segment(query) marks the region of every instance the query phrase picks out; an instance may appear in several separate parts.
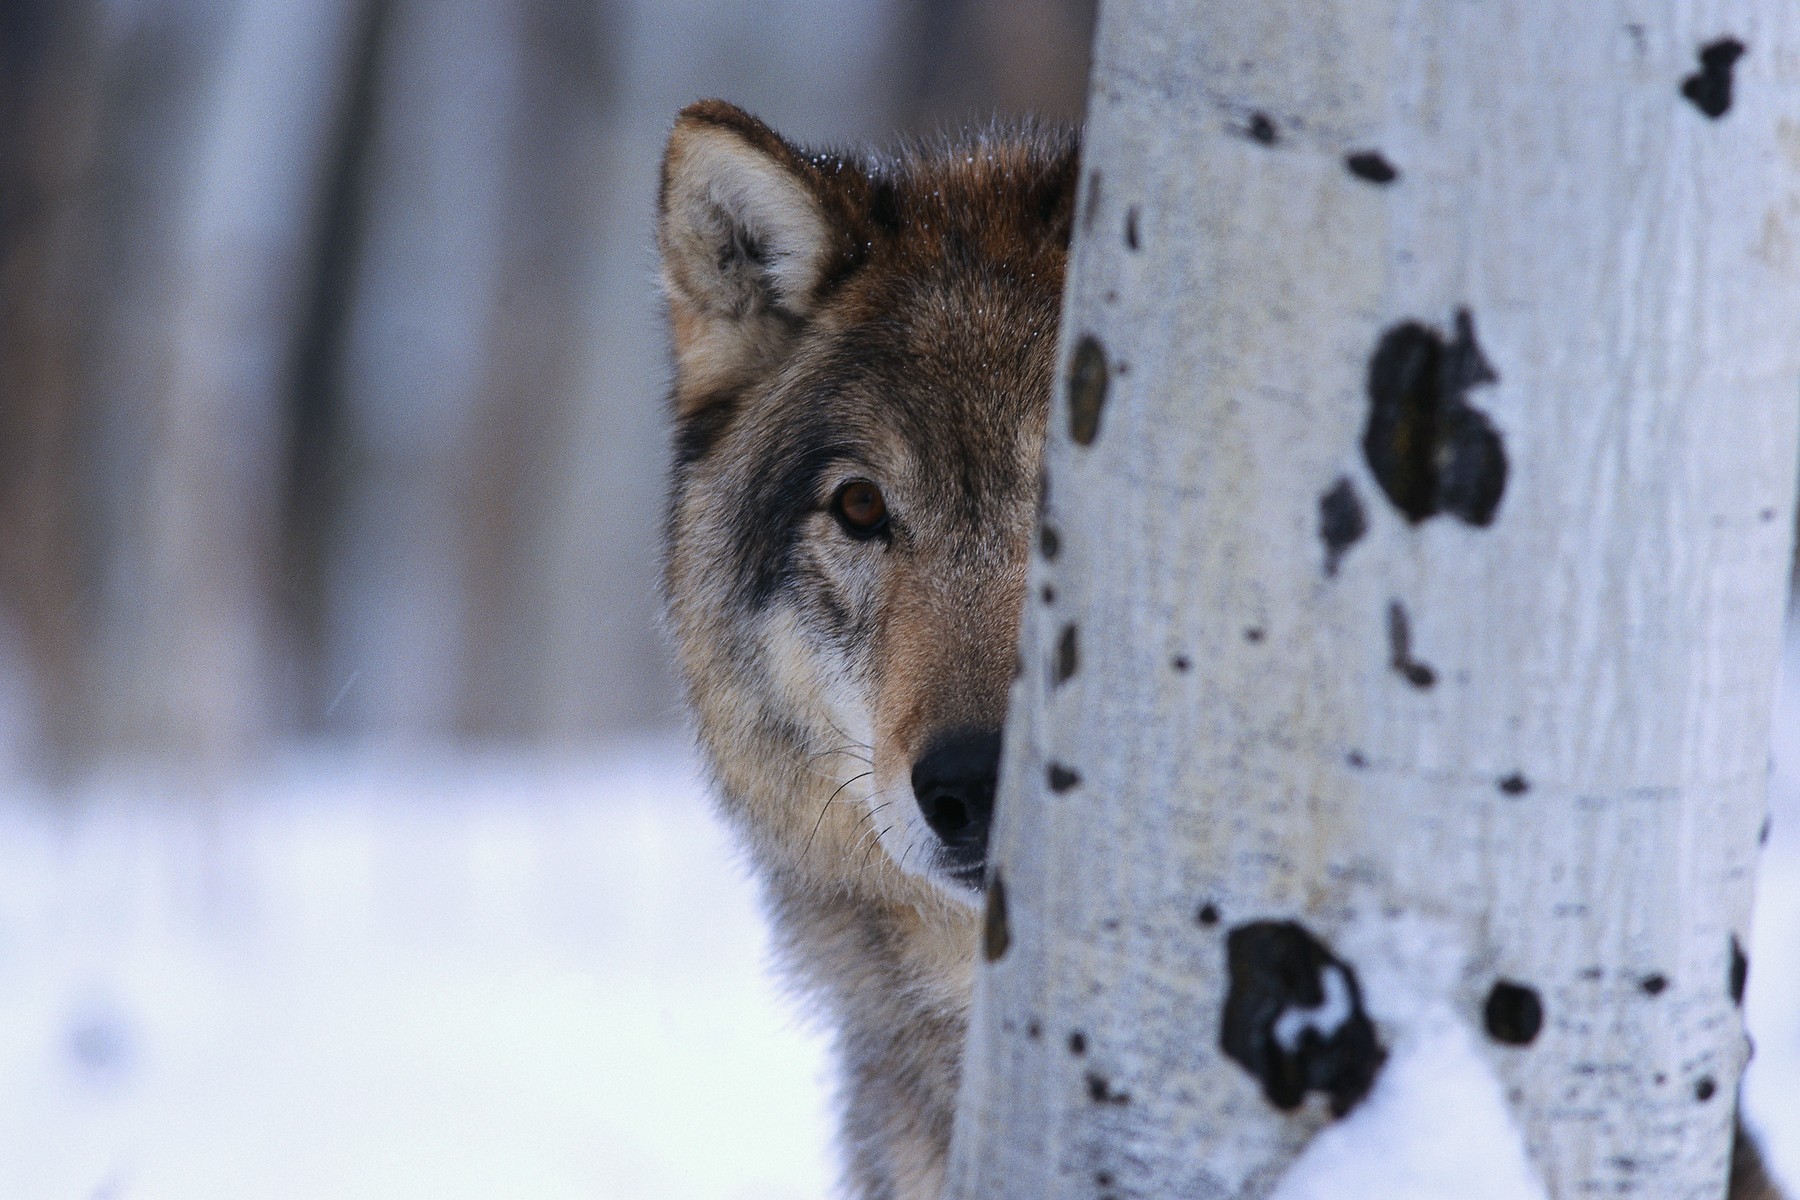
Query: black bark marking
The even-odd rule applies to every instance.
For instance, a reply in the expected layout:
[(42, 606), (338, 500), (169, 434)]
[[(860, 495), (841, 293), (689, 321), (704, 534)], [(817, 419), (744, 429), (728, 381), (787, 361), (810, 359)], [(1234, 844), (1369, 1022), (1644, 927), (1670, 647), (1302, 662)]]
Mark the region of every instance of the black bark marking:
[(1668, 983), (1666, 977), (1659, 973), (1653, 973), (1640, 981), (1640, 988), (1647, 996), (1656, 997), (1666, 990)]
[(1366, 534), (1368, 527), (1365, 512), (1351, 480), (1347, 477), (1341, 477), (1321, 498), (1319, 504), (1320, 515), (1319, 533), (1326, 546), (1325, 571), (1328, 576), (1335, 576), (1341, 558), (1353, 544)]
[(1179, 673), (1184, 673), (1191, 669), (1191, 662), (1186, 656), (1178, 655), (1172, 659), (1171, 664), (1174, 670)]
[(1447, 343), (1437, 330), (1416, 322), (1405, 322), (1385, 332), (1370, 361), (1367, 388), (1372, 407), (1363, 439), (1364, 454), (1382, 490), (1408, 520), (1416, 524), (1445, 511), (1478, 528), (1492, 523), (1506, 483), (1507, 465), (1502, 439), (1487, 416), (1466, 402), (1469, 389), (1499, 379), (1476, 343), (1471, 315), (1464, 309), (1456, 315), (1454, 339)]
[(1409, 684), (1422, 690), (1431, 688), (1435, 682), (1435, 671), (1428, 665), (1412, 658), (1409, 621), (1403, 605), (1397, 600), (1390, 603), (1388, 618), (1388, 627), (1391, 650), (1391, 665)]
[(1090, 171), (1083, 221), (1084, 232), (1091, 233), (1098, 214), (1101, 198), (1101, 172), (1097, 169)]
[(1358, 151), (1348, 155), (1345, 160), (1346, 167), (1355, 176), (1366, 181), (1379, 185), (1391, 184), (1398, 178), (1399, 172), (1383, 155), (1375, 151)]
[(1244, 634), (1246, 641), (1254, 644), (1262, 642), (1265, 636), (1265, 631), (1259, 627), (1250, 627), (1245, 629)]
[(1080, 783), (1080, 777), (1077, 772), (1058, 763), (1051, 762), (1047, 770), (1047, 782), (1052, 791), (1059, 794), (1067, 792)]
[(1749, 967), (1749, 962), (1737, 936), (1733, 934), (1730, 939), (1730, 960), (1728, 974), (1728, 993), (1734, 1004), (1741, 1007), (1745, 992)]
[(1216, 925), (1220, 919), (1220, 912), (1214, 903), (1206, 902), (1199, 908), (1197, 915), (1197, 922), (1202, 926), (1210, 927)]
[(1125, 243), (1130, 250), (1135, 251), (1139, 249), (1139, 211), (1136, 206), (1132, 206), (1127, 209), (1124, 230)]
[(1042, 1026), (1040, 1022), (1036, 1020), (1032, 1020), (1027, 1024), (1026, 1031), (1027, 1037), (1032, 1040), (1040, 1040), (1042, 1035)]
[(1057, 641), (1054, 654), (1052, 672), (1053, 684), (1059, 685), (1071, 677), (1078, 668), (1077, 628), (1073, 623), (1064, 627)]
[(1759, 830), (1758, 839), (1758, 846), (1766, 846), (1769, 841), (1772, 830), (1772, 816), (1766, 814), (1763, 822)]
[(1698, 52), (1700, 70), (1683, 80), (1681, 94), (1710, 119), (1719, 119), (1731, 108), (1733, 97), (1733, 69), (1737, 60), (1747, 51), (1745, 45), (1733, 37), (1724, 37), (1702, 47)]
[(986, 903), (983, 928), (983, 956), (988, 963), (997, 962), (1007, 951), (1010, 941), (1005, 890), (999, 869), (996, 865), (985, 889)]
[(1266, 112), (1254, 111), (1250, 116), (1246, 125), (1238, 129), (1242, 135), (1263, 146), (1274, 146), (1279, 141), (1279, 130), (1273, 119)]
[(1364, 755), (1357, 751), (1350, 751), (1346, 757), (1346, 761), (1349, 766), (1355, 769), (1361, 769), (1367, 766), (1367, 761)]
[(1070, 1034), (1068, 1041), (1068, 1046), (1070, 1053), (1078, 1057), (1085, 1054), (1087, 1046), (1085, 1035), (1078, 1030)]
[(1493, 985), (1484, 1008), (1484, 1025), (1492, 1038), (1506, 1045), (1525, 1046), (1533, 1042), (1541, 1030), (1544, 1016), (1542, 1003), (1536, 991), (1529, 986), (1501, 979)]
[(1084, 1075), (1089, 1098), (1096, 1103), (1119, 1105), (1129, 1104), (1130, 1100), (1129, 1094), (1121, 1091), (1113, 1091), (1108, 1081), (1100, 1074), (1091, 1071)]
[[(1328, 1094), (1332, 1113), (1342, 1116), (1367, 1094), (1386, 1056), (1366, 1013), (1353, 969), (1297, 923), (1264, 921), (1238, 926), (1226, 938), (1229, 990), (1224, 1003), (1219, 1048), (1261, 1082), (1266, 1099), (1281, 1110), (1298, 1107), (1309, 1090)], [(1285, 1028), (1284, 1016), (1292, 1012), (1306, 1013), (1316, 1010), (1317, 1018), (1303, 1019), (1297, 1031)], [(1335, 1027), (1322, 1029), (1321, 1021), (1335, 1019)]]
[(1054, 561), (1060, 550), (1060, 539), (1055, 529), (1048, 525), (1041, 525), (1039, 532), (1039, 546), (1040, 552), (1046, 561)]
[(1053, 586), (1049, 585), (1044, 585), (1041, 590), (1040, 594), (1043, 602), (1047, 605), (1054, 604), (1056, 594)]
[(1710, 1076), (1705, 1076), (1698, 1080), (1695, 1085), (1694, 1092), (1696, 1099), (1703, 1103), (1709, 1101), (1716, 1093), (1716, 1084)]
[(1098, 339), (1091, 335), (1084, 335), (1075, 348), (1069, 371), (1070, 436), (1078, 445), (1087, 446), (1093, 444), (1098, 434), (1102, 407), (1105, 401), (1108, 383), (1108, 369), (1104, 349)]
[(1531, 785), (1522, 773), (1514, 772), (1497, 781), (1496, 785), (1499, 791), (1509, 796), (1517, 796), (1522, 795), (1529, 791)]

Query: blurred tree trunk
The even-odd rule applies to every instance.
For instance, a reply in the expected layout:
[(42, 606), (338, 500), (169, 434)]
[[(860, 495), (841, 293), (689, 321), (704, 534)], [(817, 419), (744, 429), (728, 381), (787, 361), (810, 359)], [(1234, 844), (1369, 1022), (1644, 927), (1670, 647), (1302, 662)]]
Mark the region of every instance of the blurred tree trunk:
[(1436, 1032), (1461, 1041), (1516, 1120), (1552, 1195), (1721, 1196), (1745, 1040), (1739, 1010), (1794, 503), (1800, 311), (1796, 253), (1800, 24), (1778, 0), (1662, 5), (1658, 21), (1624, 25), (1607, 5), (1545, 10), (1524, 0), (1430, 7), (1390, 0), (1228, 5), (1122, 0), (1106, 7), (1099, 35), (1064, 333), (1065, 381), (1053, 411), (1043, 535), (1027, 615), (952, 1174), (956, 1197), (1264, 1196), (1314, 1134)]
[[(606, 122), (617, 102), (617, 14), (604, 6), (560, 0), (525, 0), (517, 6), (521, 74), (507, 137), (498, 234), (500, 256), (482, 397), (465, 459), (470, 486), (464, 499), (470, 636), (462, 654), (455, 724), (466, 735), (517, 738), (545, 731), (567, 660), (555, 617), (566, 604), (590, 625), (602, 619), (593, 595), (558, 597), (553, 553), (560, 514), (555, 499), (570, 430), (578, 424), (578, 409), (599, 403), (584, 375), (586, 315), (593, 280), (606, 277), (594, 248), (600, 236), (592, 205), (607, 186)], [(613, 692), (619, 707), (597, 726), (616, 725), (642, 701), (622, 679), (608, 679), (603, 666), (576, 686)], [(623, 667), (649, 639), (650, 620), (623, 628), (608, 660)], [(567, 514), (579, 522), (617, 520), (617, 507)]]
[(1011, 120), (1028, 114), (1052, 121), (1077, 121), (1082, 113), (1096, 10), (1095, 0), (928, 0), (896, 6), (906, 29), (900, 119), (904, 128), (923, 129), (987, 120), (992, 115)]
[(92, 281), (70, 267), (83, 259), (83, 215), (91, 206), (97, 132), (97, 15), (89, 5), (23, 0), (0, 9), (0, 657), (22, 661), (25, 679), (5, 681), (23, 694), (9, 694), (0, 743), (13, 734), (22, 753), (64, 766), (94, 729), (94, 712), (83, 685), (88, 664), (85, 649), (94, 627), (90, 600), (92, 547), (82, 507), (93, 468), (82, 433), (94, 416), (87, 407), (83, 353)]
[(307, 271), (306, 292), (294, 337), (294, 355), (285, 402), (286, 443), (281, 468), (278, 543), (279, 581), (273, 598), (284, 662), (276, 684), (280, 694), (280, 723), (283, 729), (318, 734), (343, 687), (327, 670), (333, 619), (329, 596), (334, 556), (339, 547), (346, 477), (344, 373), (353, 286), (365, 234), (368, 182), (375, 158), (375, 128), (390, 24), (391, 0), (365, 0), (346, 69), (345, 94), (332, 136)]
[(331, 725), (414, 739), (443, 737), (455, 726), (466, 646), (486, 632), (475, 625), (468, 592), (470, 555), (464, 532), (471, 501), (491, 469), (479, 443), (505, 236), (505, 181), (521, 71), (518, 5), (391, 0), (381, 55), (368, 186), (341, 360), (343, 491), (327, 588), (330, 631), (324, 679)]
[(337, 123), (361, 27), (358, 0), (323, 0), (307, 4), (246, 0), (233, 13), (202, 108), (209, 121), (195, 141), (174, 249), (175, 276), (165, 353), (145, 389), (152, 408), (145, 484), (131, 548), (136, 586), (125, 600), (118, 660), (126, 739), (176, 753), (202, 767), (225, 766), (271, 732), (279, 652), (271, 619), (286, 402), (314, 240)]

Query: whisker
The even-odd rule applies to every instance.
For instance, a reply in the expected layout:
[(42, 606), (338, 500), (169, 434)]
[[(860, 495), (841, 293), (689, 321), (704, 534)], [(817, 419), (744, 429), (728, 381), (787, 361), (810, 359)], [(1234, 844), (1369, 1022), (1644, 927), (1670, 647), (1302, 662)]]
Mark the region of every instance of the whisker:
[(876, 833), (873, 827), (873, 818), (892, 801), (890, 800), (872, 808), (866, 813), (864, 818), (857, 823), (858, 828), (866, 821), (870, 827), (862, 833), (846, 853), (846, 858), (854, 855), (873, 834), (877, 840), (886, 830)]
[(827, 717), (825, 721), (829, 728), (843, 738), (847, 744), (872, 752), (872, 746), (853, 737), (834, 722)]
[(864, 813), (853, 826), (853, 830), (859, 829), (866, 823), (871, 823), (879, 812), (887, 806), (886, 802)]
[(881, 839), (894, 827), (890, 825), (881, 830), (870, 843), (868, 848), (864, 853), (863, 861), (859, 870), (866, 870), (870, 857), (875, 849), (879, 847)]
[(822, 822), (825, 813), (831, 804), (843, 790), (859, 780), (870, 777), (874, 772), (870, 770), (845, 780), (834, 790), (821, 807), (812, 830), (803, 849), (803, 859), (810, 851), (810, 847)]
[(852, 752), (869, 749), (860, 743), (851, 742), (844, 745), (823, 750), (810, 754), (804, 759), (805, 763), (810, 763), (818, 759), (833, 755), (840, 755), (852, 758), (872, 766), (872, 760), (864, 755)]

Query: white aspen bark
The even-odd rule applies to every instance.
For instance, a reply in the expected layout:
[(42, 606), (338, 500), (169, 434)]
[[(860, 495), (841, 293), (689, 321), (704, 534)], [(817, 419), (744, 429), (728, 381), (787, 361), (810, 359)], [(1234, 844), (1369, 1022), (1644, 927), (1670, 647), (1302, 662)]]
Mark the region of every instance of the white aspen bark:
[[(1012, 702), (990, 900), (948, 1190), (954, 1197), (1263, 1196), (1330, 1114), (1319, 1092), (1287, 1111), (1221, 1046), (1233, 1032), (1273, 1054), (1353, 1030), (1316, 997), (1271, 996), (1252, 937), (1239, 969), (1227, 969), (1227, 941), (1257, 922), (1296, 922), (1338, 961), (1307, 969), (1327, 1000), (1341, 966), (1391, 1063), (1421, 1022), (1454, 1020), (1496, 1076), (1549, 1195), (1721, 1196), (1745, 1038), (1733, 995), (1735, 947), (1746, 944), (1794, 501), (1800, 357), (1800, 7), (1779, 0), (1423, 3), (1416, 0), (1110, 0), (1100, 18), (1041, 539), (1023, 632), (1023, 672)], [(1355, 1103), (1357, 1051), (1304, 1063)]]

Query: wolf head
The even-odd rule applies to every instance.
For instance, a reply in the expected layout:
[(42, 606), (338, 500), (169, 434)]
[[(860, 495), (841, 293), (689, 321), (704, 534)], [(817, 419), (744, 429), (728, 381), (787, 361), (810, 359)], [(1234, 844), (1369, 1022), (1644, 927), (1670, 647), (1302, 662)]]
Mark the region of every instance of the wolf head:
[(680, 114), (663, 163), (659, 224), (663, 279), (674, 343), (675, 450), (665, 572), (667, 605), (687, 694), (720, 795), (767, 871), (810, 888), (906, 894), (925, 886), (973, 902), (981, 886), (1002, 725), (1016, 654), (1077, 172), (1075, 138), (1065, 132), (997, 131), (889, 157), (805, 152), (732, 105), (704, 101)]

